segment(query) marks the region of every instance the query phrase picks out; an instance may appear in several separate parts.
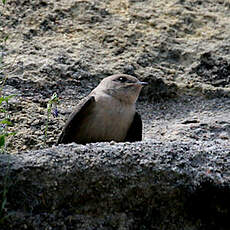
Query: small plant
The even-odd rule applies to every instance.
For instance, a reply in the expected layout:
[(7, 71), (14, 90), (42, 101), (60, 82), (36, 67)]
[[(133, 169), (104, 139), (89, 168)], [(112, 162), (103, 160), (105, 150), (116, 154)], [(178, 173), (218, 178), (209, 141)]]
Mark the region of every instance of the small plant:
[[(10, 118), (8, 110), (9, 110), (9, 101), (12, 97), (16, 96), (14, 95), (4, 96), (2, 92), (3, 92), (3, 88), (6, 82), (7, 78), (4, 73), (4, 67), (6, 67), (6, 64), (5, 66), (3, 61), (4, 55), (4, 48), (8, 39), (8, 35), (7, 35), (3, 33), (1, 37), (3, 37), (0, 42), (1, 42), (0, 49), (1, 47), (0, 60), (0, 67), (1, 73), (0, 71), (1, 77), (0, 96), (0, 113), (4, 113), (3, 118), (0, 119), (0, 148), (1, 152), (4, 152), (6, 149), (6, 137), (10, 136), (16, 134), (12, 132), (8, 132), (8, 126), (13, 124), (10, 122)], [(6, 1), (1, 0), (4, 5)]]
[(55, 118), (56, 117), (58, 116), (58, 112), (57, 105), (59, 101), (56, 91), (51, 97), (47, 104), (47, 116), (45, 128), (44, 139), (44, 145), (46, 145), (47, 139), (47, 135), (48, 127), (50, 119), (51, 112)]
[[(9, 115), (8, 111), (9, 105), (9, 99), (10, 99), (16, 95), (10, 95), (8, 96), (1, 96), (0, 99), (0, 112), (4, 113), (4, 117), (1, 121), (0, 119), (0, 149), (3, 151), (5, 151), (6, 137), (10, 136), (11, 135), (15, 135), (15, 133), (13, 132), (8, 132), (8, 126), (12, 124), (9, 119)], [(5, 103), (5, 106), (2, 104)]]

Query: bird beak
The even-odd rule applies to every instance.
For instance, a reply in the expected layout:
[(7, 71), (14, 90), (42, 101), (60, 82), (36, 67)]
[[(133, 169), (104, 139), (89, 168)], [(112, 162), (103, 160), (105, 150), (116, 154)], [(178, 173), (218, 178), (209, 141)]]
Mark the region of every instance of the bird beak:
[(149, 83), (145, 82), (138, 81), (137, 84), (140, 85), (144, 86), (145, 85), (149, 85), (147, 84)]

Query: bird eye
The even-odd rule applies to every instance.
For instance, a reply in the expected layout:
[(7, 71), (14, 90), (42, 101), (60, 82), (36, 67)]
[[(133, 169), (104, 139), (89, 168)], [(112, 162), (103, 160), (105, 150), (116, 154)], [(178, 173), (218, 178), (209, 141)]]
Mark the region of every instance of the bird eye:
[(126, 82), (127, 80), (127, 78), (125, 77), (120, 77), (117, 79), (121, 82)]

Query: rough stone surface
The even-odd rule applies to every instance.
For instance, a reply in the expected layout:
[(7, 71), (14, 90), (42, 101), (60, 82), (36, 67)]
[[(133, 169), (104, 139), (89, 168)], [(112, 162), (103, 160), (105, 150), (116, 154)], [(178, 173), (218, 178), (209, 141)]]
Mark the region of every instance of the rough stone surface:
[(62, 145), (43, 150), (12, 155), (0, 155), (0, 186), (3, 187), (4, 177), (8, 180), (7, 204), (5, 210), (10, 215), (4, 222), (0, 229), (156, 229), (183, 230), (212, 229), (229, 229), (230, 205), (230, 148), (224, 145), (209, 141), (201, 143), (196, 141), (190, 142), (154, 142), (150, 141), (135, 143), (100, 143), (84, 145), (71, 144), (66, 146)]

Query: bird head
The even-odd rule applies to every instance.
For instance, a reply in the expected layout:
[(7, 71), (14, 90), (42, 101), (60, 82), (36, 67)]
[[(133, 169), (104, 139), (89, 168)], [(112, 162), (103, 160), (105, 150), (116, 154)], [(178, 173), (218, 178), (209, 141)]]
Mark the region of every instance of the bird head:
[(142, 82), (140, 81), (136, 78), (132, 76), (124, 74), (116, 74), (118, 75), (113, 75), (103, 79), (97, 88), (99, 88), (104, 91), (103, 92), (112, 96), (121, 101), (130, 104), (134, 104), (136, 101), (138, 97), (143, 86), (147, 84), (146, 82)]

